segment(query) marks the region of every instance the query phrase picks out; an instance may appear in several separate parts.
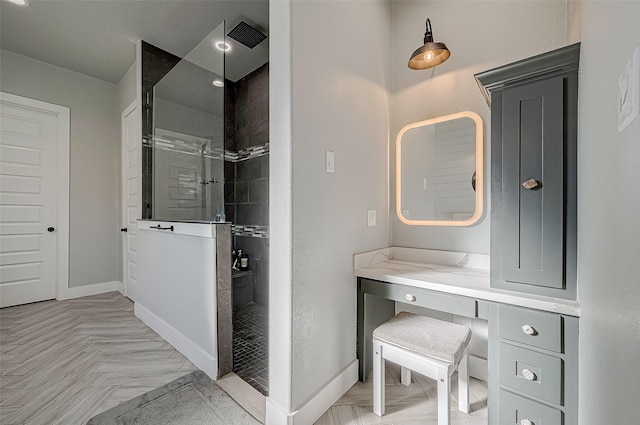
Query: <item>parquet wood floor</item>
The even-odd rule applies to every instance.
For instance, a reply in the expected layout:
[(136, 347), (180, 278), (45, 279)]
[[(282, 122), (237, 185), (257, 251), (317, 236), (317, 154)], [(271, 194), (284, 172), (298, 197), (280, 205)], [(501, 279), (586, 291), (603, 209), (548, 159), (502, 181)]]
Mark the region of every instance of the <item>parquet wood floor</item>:
[[(373, 395), (373, 384), (370, 375), (365, 383), (357, 383), (326, 412), (314, 425), (437, 425), (437, 394), (436, 381), (430, 379), (416, 373), (412, 373), (412, 382), (410, 386), (405, 386), (400, 383), (400, 367), (390, 362), (386, 362), (386, 413), (380, 418), (373, 413), (372, 399)], [(487, 383), (474, 378), (470, 378), (470, 411), (468, 415), (458, 411), (457, 398), (457, 379), (455, 373), (452, 382), (451, 395), (452, 425), (487, 425)]]
[[(49, 301), (0, 309), (0, 425), (84, 425), (88, 419), (100, 412), (169, 382), (194, 370), (194, 366), (170, 345), (133, 315), (133, 303), (118, 292), (62, 301)], [(406, 387), (400, 384), (399, 367), (387, 362), (386, 413), (381, 419), (372, 413), (372, 381), (356, 384), (317, 421), (315, 425), (368, 425), (373, 424), (428, 425), (437, 423), (436, 382), (414, 373), (412, 386)], [(452, 425), (487, 425), (487, 388), (485, 382), (471, 379), (471, 413), (467, 415), (457, 411), (456, 395), (457, 388), (455, 378), (452, 387)]]
[(185, 357), (134, 316), (132, 302), (117, 292), (63, 301), (48, 301), (0, 309), (0, 424), (5, 425), (81, 425), (97, 413), (165, 384), (196, 369)]

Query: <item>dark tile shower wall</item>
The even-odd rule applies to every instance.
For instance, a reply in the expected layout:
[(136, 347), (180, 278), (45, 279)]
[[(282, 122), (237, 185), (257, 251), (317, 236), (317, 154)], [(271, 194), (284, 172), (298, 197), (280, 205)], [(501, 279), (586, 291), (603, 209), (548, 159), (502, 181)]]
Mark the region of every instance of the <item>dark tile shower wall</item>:
[[(269, 109), (268, 64), (266, 64), (235, 83), (227, 81), (225, 96), (226, 114), (226, 150), (241, 153), (252, 147), (263, 146), (269, 141)], [(257, 226), (266, 231), (269, 223), (268, 211), (269, 165), (269, 154), (225, 162), (225, 207), (227, 220), (238, 226)], [(249, 267), (254, 273), (254, 301), (267, 306), (268, 294), (268, 265), (269, 241), (268, 237), (244, 236), (245, 232), (237, 231), (234, 237), (234, 248), (244, 250), (249, 255)]]

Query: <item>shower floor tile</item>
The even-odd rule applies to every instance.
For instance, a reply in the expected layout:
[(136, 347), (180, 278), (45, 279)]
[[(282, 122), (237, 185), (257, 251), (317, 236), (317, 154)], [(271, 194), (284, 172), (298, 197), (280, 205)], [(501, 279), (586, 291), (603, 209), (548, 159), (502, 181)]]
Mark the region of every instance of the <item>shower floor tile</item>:
[(254, 303), (234, 308), (233, 317), (233, 372), (264, 395), (268, 395), (268, 312), (266, 306)]

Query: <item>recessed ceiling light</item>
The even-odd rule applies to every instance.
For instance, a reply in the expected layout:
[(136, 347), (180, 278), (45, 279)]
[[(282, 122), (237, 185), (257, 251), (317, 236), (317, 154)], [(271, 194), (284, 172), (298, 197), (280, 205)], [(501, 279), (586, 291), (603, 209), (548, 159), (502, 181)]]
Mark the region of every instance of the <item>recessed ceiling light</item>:
[(9, 1), (11, 3), (15, 4), (19, 6), (25, 7), (29, 5), (29, 4), (28, 0), (6, 0)]
[(224, 87), (224, 82), (220, 80), (217, 79), (213, 81), (212, 84), (217, 87)]
[(215, 47), (220, 50), (226, 52), (231, 50), (231, 46), (227, 43), (223, 41), (218, 41), (215, 43)]

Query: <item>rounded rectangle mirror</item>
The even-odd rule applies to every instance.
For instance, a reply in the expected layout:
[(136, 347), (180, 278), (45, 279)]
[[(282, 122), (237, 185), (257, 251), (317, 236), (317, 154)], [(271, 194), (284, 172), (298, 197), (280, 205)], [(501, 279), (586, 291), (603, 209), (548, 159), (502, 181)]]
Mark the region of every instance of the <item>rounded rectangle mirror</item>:
[(404, 223), (410, 225), (455, 226), (470, 226), (479, 220), (483, 212), (483, 193), (484, 183), (483, 160), (483, 125), (480, 115), (466, 111), (407, 125), (398, 133), (396, 145), (396, 209), (399, 219)]

